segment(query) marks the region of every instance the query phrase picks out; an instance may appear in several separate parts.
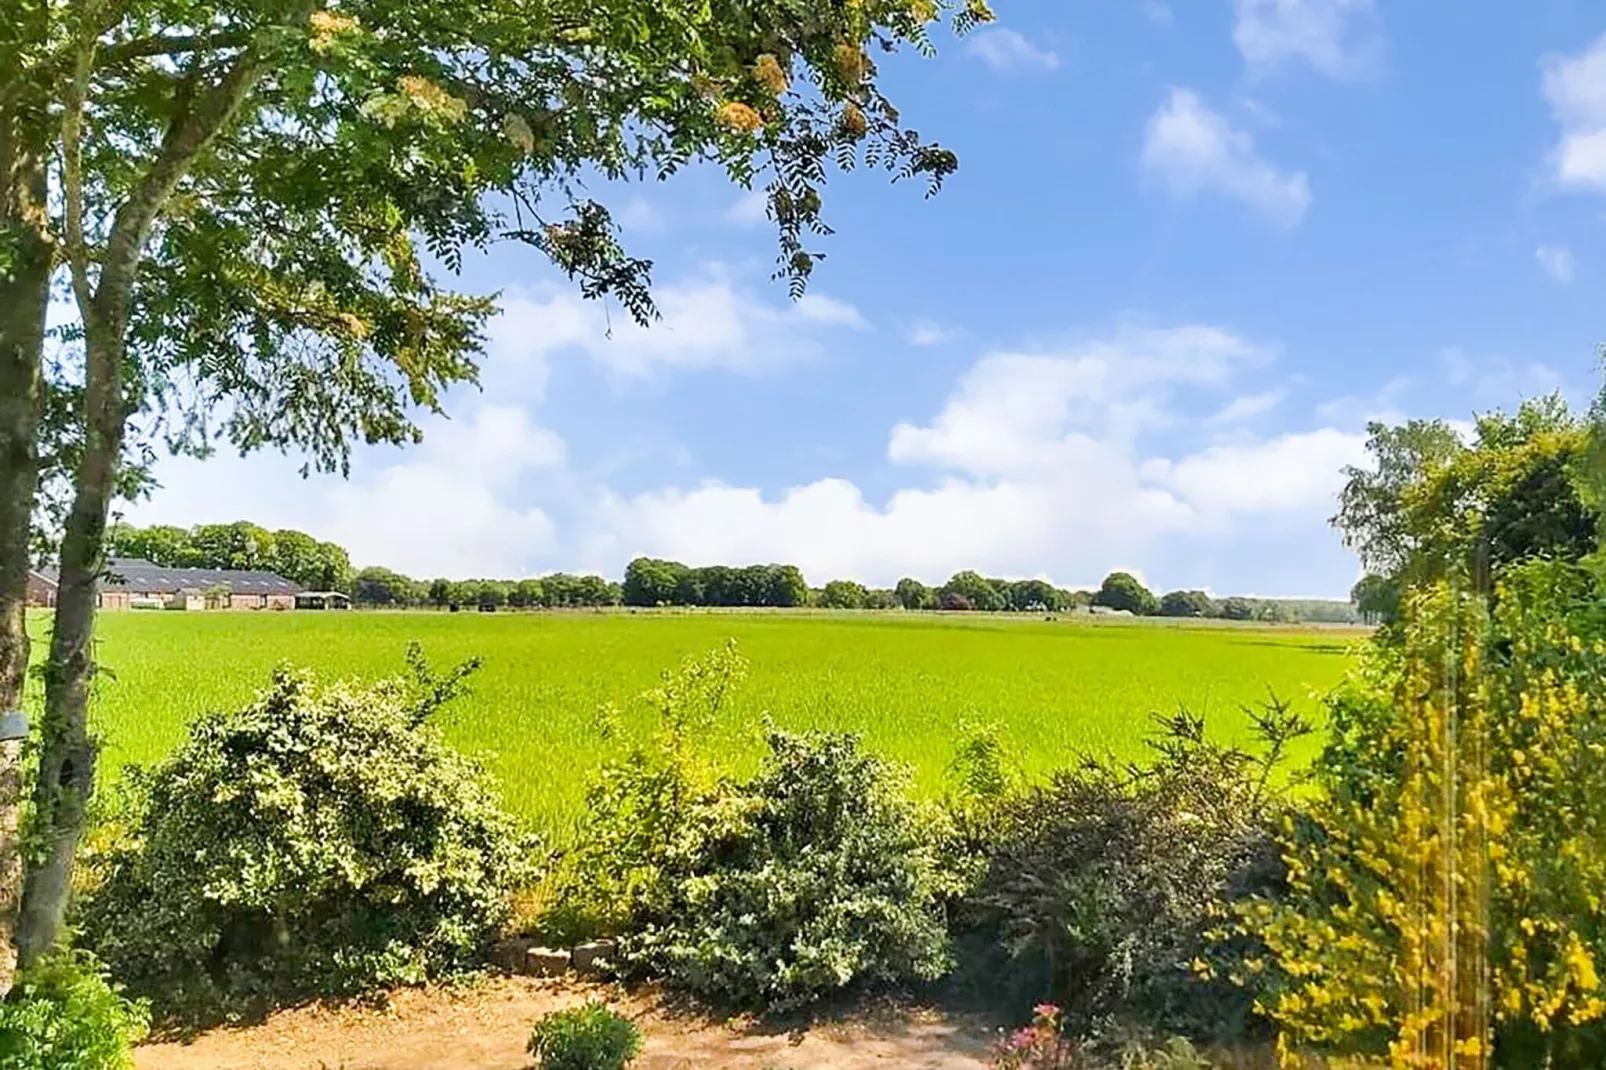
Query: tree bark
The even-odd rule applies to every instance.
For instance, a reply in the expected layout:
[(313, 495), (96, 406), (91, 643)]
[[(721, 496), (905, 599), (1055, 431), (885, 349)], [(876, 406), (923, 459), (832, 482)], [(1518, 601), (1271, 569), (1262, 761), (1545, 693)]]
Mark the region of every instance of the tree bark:
[[(32, 518), (38, 483), (38, 431), (42, 393), (41, 368), (53, 251), (46, 227), (46, 140), (43, 111), (21, 104), (0, 112), (0, 714), (22, 708), (30, 650), (25, 618)], [(0, 742), (0, 998), (10, 990), (15, 964), (13, 936), (20, 899), (22, 873), (17, 831), (22, 797), (21, 742)]]
[(94, 777), (96, 747), (88, 732), (87, 707), (93, 680), (93, 642), (99, 578), (104, 569), (104, 535), (115, 490), (126, 419), (121, 370), (126, 319), (112, 324), (86, 325), (86, 445), (75, 481), (74, 497), (63, 535), (55, 617), (46, 676), (45, 712), (41, 727), (42, 748), (34, 792), (35, 817), (42, 847), (27, 871), (16, 939), (21, 967), (26, 967), (50, 952), (57, 943), (70, 894), (74, 854), (83, 830)]
[(105, 533), (116, 488), (129, 410), (123, 376), (135, 281), (154, 224), (197, 157), (230, 120), (264, 70), (262, 56), (247, 47), (206, 92), (188, 101), (175, 115), (146, 174), (115, 214), (94, 281), (89, 278), (77, 133), (83, 101), (76, 93), (64, 101), (62, 160), (67, 233), (64, 241), (85, 334), (84, 448), (75, 477), (73, 501), (63, 533), (56, 606), (46, 678), (39, 767), (34, 790), (35, 821), (41, 841), (40, 855), (29, 859), (16, 935), (20, 966), (27, 967), (55, 949), (70, 898), (74, 857), (84, 829), (94, 778), (96, 746), (88, 731), (87, 710), (94, 673), (93, 647), (98, 581), (104, 570)]

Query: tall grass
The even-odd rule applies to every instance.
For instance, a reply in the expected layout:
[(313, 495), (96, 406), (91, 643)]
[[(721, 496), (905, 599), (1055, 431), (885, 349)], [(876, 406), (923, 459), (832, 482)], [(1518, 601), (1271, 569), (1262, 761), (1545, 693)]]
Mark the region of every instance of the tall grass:
[(1148, 714), (1186, 707), (1206, 715), (1214, 732), (1227, 741), (1246, 740), (1248, 724), (1239, 707), (1275, 693), (1314, 714), (1310, 694), (1339, 680), (1353, 633), (1227, 626), (1162, 627), (1150, 622), (1081, 622), (925, 615), (800, 613), (588, 614), (295, 613), (263, 614), (129, 612), (103, 615), (99, 627), (100, 675), (91, 717), (103, 740), (102, 777), (114, 777), (124, 763), (156, 760), (178, 743), (189, 720), (202, 711), (235, 706), (265, 684), (270, 668), (287, 659), (330, 676), (372, 678), (401, 672), (406, 644), (416, 638), (439, 668), (477, 654), (485, 660), (468, 696), (440, 715), (450, 741), (483, 758), (500, 779), (509, 806), (540, 826), (563, 826), (577, 813), (589, 769), (622, 740), (604, 741), (595, 729), (598, 706), (617, 702), (625, 732), (645, 730), (650, 718), (634, 698), (683, 657), (736, 637), (753, 670), (715, 733), (734, 770), (748, 768), (759, 751), (758, 727), (766, 711), (783, 727), (857, 730), (880, 753), (912, 765), (921, 791), (940, 791), (953, 748), (968, 723), (998, 721), (1029, 772), (1042, 772), (1086, 751), (1136, 758), (1150, 729)]

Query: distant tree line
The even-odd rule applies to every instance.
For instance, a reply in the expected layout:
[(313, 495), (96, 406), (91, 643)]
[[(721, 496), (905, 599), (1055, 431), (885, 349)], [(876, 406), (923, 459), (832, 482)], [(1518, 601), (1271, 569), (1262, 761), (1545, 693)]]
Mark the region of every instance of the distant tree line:
[(640, 557), (628, 563), (622, 588), (622, 602), (627, 606), (749, 607), (784, 607), (807, 606), (832, 609), (888, 609), (999, 612), (1061, 612), (1093, 606), (1145, 616), (1217, 618), (1233, 620), (1353, 622), (1359, 615), (1348, 602), (1320, 600), (1228, 598), (1218, 600), (1199, 590), (1177, 590), (1158, 597), (1127, 572), (1112, 572), (1097, 591), (1062, 589), (1040, 579), (1012, 580), (986, 577), (970, 569), (956, 573), (946, 583), (934, 588), (907, 576), (891, 588), (872, 588), (850, 579), (835, 579), (818, 588), (809, 587), (798, 567), (786, 565), (719, 566), (693, 567), (671, 560)]
[[(639, 557), (627, 564), (622, 584), (596, 575), (555, 574), (517, 580), (481, 579), (416, 579), (377, 565), (355, 571), (345, 548), (293, 530), (274, 531), (244, 521), (191, 527), (113, 525), (108, 535), (111, 556), (141, 558), (163, 566), (272, 571), (308, 589), (342, 591), (358, 605), (376, 607), (576, 608), (609, 606), (754, 607), (1058, 613), (1095, 606), (1136, 615), (1274, 621), (1354, 621), (1359, 615), (1349, 603), (1317, 600), (1213, 598), (1201, 590), (1177, 590), (1158, 596), (1127, 572), (1112, 572), (1097, 591), (1063, 589), (1041, 579), (1005, 580), (965, 569), (935, 588), (907, 576), (891, 588), (871, 588), (851, 579), (838, 579), (812, 589), (797, 566), (781, 564), (690, 566), (673, 560)], [(1357, 600), (1368, 611), (1374, 599), (1358, 589)]]
[(336, 543), (320, 541), (302, 532), (288, 529), (272, 531), (246, 521), (224, 524), (207, 524), (186, 528), (164, 525), (142, 528), (115, 522), (107, 532), (107, 552), (109, 557), (142, 559), (163, 567), (263, 571), (275, 573), (309, 590), (349, 592), (355, 575), (348, 552)]

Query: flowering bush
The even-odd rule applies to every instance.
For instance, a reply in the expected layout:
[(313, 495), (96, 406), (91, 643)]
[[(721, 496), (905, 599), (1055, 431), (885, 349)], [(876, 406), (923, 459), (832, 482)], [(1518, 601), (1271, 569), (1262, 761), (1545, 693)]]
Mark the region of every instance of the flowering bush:
[(347, 993), (369, 987), (418, 981), (476, 965), (508, 915), (510, 892), (530, 873), (533, 846), (504, 812), (476, 766), (449, 748), (426, 718), (453, 695), (463, 671), (436, 680), (413, 652), (419, 682), (319, 685), (309, 674), (280, 669), (258, 700), (239, 712), (201, 717), (185, 742), (154, 770), (142, 774), (124, 834), (97, 863), (105, 878), (90, 896), (82, 918), (86, 940), (131, 988), (160, 999), (163, 1011), (207, 1013), (243, 1000)]
[(1079, 1065), (1077, 1060), (1078, 1044), (1067, 1038), (1061, 1027), (1061, 1010), (1052, 1004), (1041, 1004), (1035, 1007), (1032, 1023), (1017, 1030), (998, 1045), (990, 1065), (997, 1070), (1072, 1070)]
[(1444, 584), (1419, 588), (1406, 599), (1401, 648), (1378, 647), (1367, 670), (1334, 699), (1335, 741), (1319, 764), (1323, 792), (1310, 802), (1306, 823), (1286, 830), (1290, 895), (1246, 907), (1246, 924), (1269, 948), (1266, 958), (1245, 963), (1291, 1058), (1300, 1053), (1400, 1060), (1434, 1070), (1455, 1066), (1582, 1068), (1606, 1066), (1606, 902), (1600, 897), (1606, 866), (1606, 646), (1565, 621), (1554, 583), (1565, 564), (1534, 562), (1505, 572), (1491, 614), (1485, 598)]

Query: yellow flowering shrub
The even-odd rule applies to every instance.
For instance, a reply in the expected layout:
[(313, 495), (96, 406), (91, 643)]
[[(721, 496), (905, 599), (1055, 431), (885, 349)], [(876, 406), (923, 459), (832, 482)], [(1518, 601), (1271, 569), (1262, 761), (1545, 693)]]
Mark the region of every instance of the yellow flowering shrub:
[(1440, 582), (1408, 599), (1402, 647), (1376, 650), (1366, 670), (1332, 700), (1335, 738), (1321, 764), (1322, 792), (1285, 831), (1288, 896), (1245, 903), (1240, 919), (1269, 949), (1265, 958), (1244, 963), (1242, 979), (1261, 988), (1261, 1010), (1280, 1027), (1283, 1064), (1297, 1067), (1311, 1056), (1338, 1056), (1398, 1068), (1593, 1067), (1606, 1065), (1606, 995), (1599, 976), (1606, 940), (1606, 658), (1601, 647), (1564, 622), (1550, 593), (1557, 565), (1539, 561), (1513, 569), (1491, 599)]

